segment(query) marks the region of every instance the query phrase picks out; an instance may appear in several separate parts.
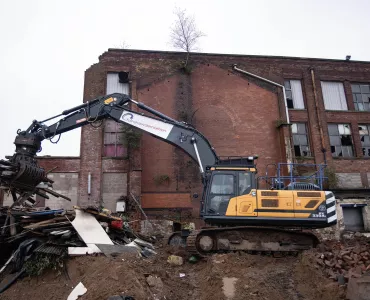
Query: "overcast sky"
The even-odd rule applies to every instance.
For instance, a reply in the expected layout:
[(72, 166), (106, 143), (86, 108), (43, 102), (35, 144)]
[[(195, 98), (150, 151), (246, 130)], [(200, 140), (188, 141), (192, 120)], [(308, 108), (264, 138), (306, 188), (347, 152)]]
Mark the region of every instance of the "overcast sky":
[[(0, 146), (0, 158), (14, 153), (13, 143), (17, 128), (26, 129), (33, 119), (42, 120), (59, 113), (63, 110), (78, 105), (82, 102), (84, 71), (92, 64), (97, 62), (98, 56), (109, 48), (119, 47), (124, 40), (134, 49), (174, 50), (169, 43), (169, 29), (174, 20), (173, 10), (176, 6), (187, 9), (188, 14), (194, 15), (198, 26), (206, 35), (200, 42), (200, 52), (295, 56), (333, 58), (344, 59), (348, 53), (355, 60), (370, 60), (370, 16), (370, 1), (316, 0), (272, 0), (268, 1), (230, 0), (209, 1), (191, 0), (184, 1), (164, 0), (117, 1), (75, 0), (54, 1), (46, 0), (0, 0), (0, 85), (1, 89)], [(42, 155), (79, 155), (79, 145), (80, 129), (63, 135), (58, 146), (44, 140)]]

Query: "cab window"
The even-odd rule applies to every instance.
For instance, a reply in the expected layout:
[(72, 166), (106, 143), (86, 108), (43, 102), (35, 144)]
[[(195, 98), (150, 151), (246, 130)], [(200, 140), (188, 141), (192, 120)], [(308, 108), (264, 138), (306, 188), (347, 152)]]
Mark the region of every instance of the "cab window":
[(249, 172), (241, 173), (243, 172), (239, 173), (239, 186), (238, 184), (239, 195), (242, 195), (249, 194), (252, 188), (252, 174)]

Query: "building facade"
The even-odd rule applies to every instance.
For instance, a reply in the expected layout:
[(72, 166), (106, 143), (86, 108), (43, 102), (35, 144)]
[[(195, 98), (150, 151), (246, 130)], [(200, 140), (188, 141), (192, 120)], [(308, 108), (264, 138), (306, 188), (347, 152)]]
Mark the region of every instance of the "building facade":
[[(358, 61), (262, 56), (192, 53), (188, 64), (184, 66), (185, 54), (180, 52), (172, 52), (110, 49), (99, 57), (99, 61), (85, 71), (84, 102), (89, 101), (99, 96), (115, 92), (125, 93), (137, 100), (175, 119), (192, 124), (209, 139), (219, 156), (240, 156), (259, 155), (257, 166), (260, 176), (274, 173), (272, 165), (281, 162), (296, 162), (328, 165), (331, 188), (335, 187), (336, 197), (345, 199), (338, 202), (338, 208), (342, 210), (346, 224), (367, 230), (367, 191), (370, 179), (370, 63)], [(120, 197), (133, 195), (139, 199), (144, 210), (151, 216), (162, 216), (183, 213), (196, 218), (199, 214), (199, 199), (191, 198), (193, 193), (201, 194), (199, 169), (195, 163), (179, 150), (146, 134), (140, 135), (136, 132), (110, 121), (105, 121), (100, 127), (84, 126), (81, 133), (80, 157), (39, 157), (40, 164), (48, 170), (57, 167), (51, 174), (56, 183), (54, 189), (69, 196), (73, 201), (66, 206), (100, 204), (114, 211)], [(56, 207), (67, 204), (64, 200), (49, 200), (49, 206)], [(280, 85), (285, 87), (286, 99)]]

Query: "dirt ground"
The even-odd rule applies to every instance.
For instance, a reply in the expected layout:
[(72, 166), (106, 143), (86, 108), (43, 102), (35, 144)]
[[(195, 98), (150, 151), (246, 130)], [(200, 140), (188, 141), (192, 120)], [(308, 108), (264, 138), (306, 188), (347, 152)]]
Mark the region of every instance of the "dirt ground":
[[(67, 261), (65, 268), (68, 272), (51, 270), (38, 277), (26, 277), (16, 283), (0, 296), (3, 300), (24, 299), (30, 300), (47, 299), (66, 299), (73, 288), (81, 281), (87, 289), (87, 293), (81, 297), (82, 300), (105, 299), (113, 295), (133, 296), (135, 300), (146, 299), (233, 299), (237, 300), (246, 299), (275, 299), (297, 300), (344, 299), (344, 288), (326, 277), (313, 263), (315, 253), (307, 252), (296, 257), (273, 258), (273, 257), (234, 253), (230, 254), (217, 254), (193, 264), (189, 263), (185, 253), (176, 252), (183, 255), (185, 263), (181, 266), (174, 266), (167, 263), (167, 257), (173, 253), (173, 249), (158, 249), (159, 254), (151, 259), (142, 259), (128, 254), (113, 258), (108, 258), (104, 256), (88, 256), (72, 258)], [(180, 277), (180, 273), (184, 273), (185, 277)]]

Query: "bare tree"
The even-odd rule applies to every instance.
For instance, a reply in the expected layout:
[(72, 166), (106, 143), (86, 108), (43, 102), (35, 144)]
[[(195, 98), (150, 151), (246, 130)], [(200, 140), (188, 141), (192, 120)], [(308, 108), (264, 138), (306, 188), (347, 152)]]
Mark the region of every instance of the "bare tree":
[(131, 45), (126, 41), (124, 39), (118, 47), (120, 49), (127, 49), (131, 47)]
[(174, 12), (175, 16), (176, 16), (176, 20), (171, 29), (170, 39), (171, 39), (172, 46), (178, 49), (181, 49), (187, 52), (185, 66), (187, 66), (189, 58), (190, 52), (196, 49), (198, 39), (206, 35), (198, 30), (195, 23), (194, 17), (188, 16), (185, 9), (176, 8)]

